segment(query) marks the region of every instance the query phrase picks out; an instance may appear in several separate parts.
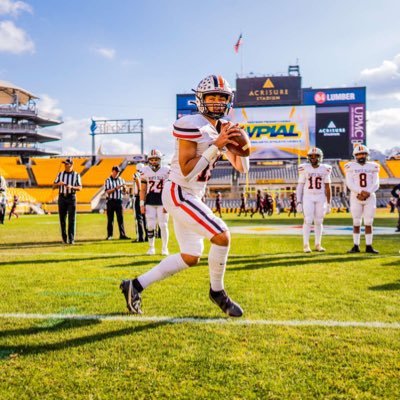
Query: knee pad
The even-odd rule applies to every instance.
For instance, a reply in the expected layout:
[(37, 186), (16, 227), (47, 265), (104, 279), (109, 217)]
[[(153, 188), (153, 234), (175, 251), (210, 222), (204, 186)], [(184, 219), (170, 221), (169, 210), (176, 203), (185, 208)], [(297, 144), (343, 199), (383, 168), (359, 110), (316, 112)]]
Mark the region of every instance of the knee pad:
[(151, 231), (149, 228), (147, 232), (148, 236), (149, 239), (154, 238), (155, 234), (155, 230), (153, 228)]
[(353, 221), (353, 226), (356, 227), (360, 227), (361, 225), (361, 218), (354, 218)]
[(319, 219), (315, 219), (314, 222), (315, 225), (322, 225), (323, 223), (323, 219), (321, 218), (317, 218)]

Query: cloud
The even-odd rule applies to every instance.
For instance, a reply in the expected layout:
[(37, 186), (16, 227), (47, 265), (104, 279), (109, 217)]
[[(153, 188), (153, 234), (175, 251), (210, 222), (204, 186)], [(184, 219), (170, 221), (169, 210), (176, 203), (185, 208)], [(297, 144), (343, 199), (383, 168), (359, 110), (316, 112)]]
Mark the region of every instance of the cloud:
[(111, 48), (106, 48), (102, 47), (104, 48), (98, 48), (94, 49), (95, 52), (102, 57), (108, 59), (114, 59), (116, 55), (116, 50)]
[(21, 12), (25, 11), (26, 12), (32, 13), (33, 12), (32, 7), (28, 4), (22, 1), (2, 0), (0, 0), (0, 15), (9, 15), (16, 16)]
[(6, 52), (16, 54), (24, 53), (26, 52), (30, 53), (34, 53), (35, 49), (34, 43), (29, 37), (25, 31), (19, 28), (11, 21), (0, 21), (0, 52)]
[(58, 103), (58, 100), (52, 98), (48, 95), (46, 94), (42, 94), (41, 96), (40, 94), (40, 99), (38, 102), (38, 108), (41, 114), (44, 114), (46, 117), (56, 119), (60, 119), (62, 115), (63, 111), (61, 109), (57, 107)]
[(367, 138), (369, 147), (383, 152), (385, 150), (393, 148), (398, 143), (398, 139), (400, 132), (400, 108), (390, 108), (374, 111), (367, 111)]
[(368, 87), (368, 95), (372, 98), (390, 98), (400, 100), (400, 53), (391, 60), (384, 60), (379, 67), (367, 68), (361, 71), (360, 76), (360, 83)]

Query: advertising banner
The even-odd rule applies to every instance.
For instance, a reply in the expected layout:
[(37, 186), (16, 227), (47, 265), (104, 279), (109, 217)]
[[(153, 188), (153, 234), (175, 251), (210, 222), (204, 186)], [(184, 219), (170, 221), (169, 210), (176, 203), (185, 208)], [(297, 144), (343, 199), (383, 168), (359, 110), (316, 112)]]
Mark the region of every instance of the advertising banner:
[(287, 159), (292, 158), (305, 157), (309, 148), (315, 145), (315, 106), (293, 106), (291, 107), (264, 107), (234, 108), (230, 115), (230, 119), (234, 122), (240, 123), (248, 133), (252, 146), (250, 158), (254, 159)]
[(236, 91), (234, 103), (234, 107), (241, 107), (283, 105), (294, 105), (301, 104), (301, 77), (295, 76), (286, 76), (282, 77), (240, 78), (236, 79)]
[(185, 115), (197, 113), (197, 108), (195, 104), (193, 104), (195, 100), (195, 96), (193, 92), (188, 94), (177, 94), (177, 119)]
[(365, 103), (366, 99), (366, 87), (360, 87), (356, 88), (345, 88), (323, 89), (303, 89), (303, 105), (314, 105), (322, 107), (324, 106), (341, 105), (356, 104), (361, 103)]
[(366, 144), (366, 113), (365, 104), (351, 104), (349, 107), (349, 140), (350, 150), (352, 150), (356, 144)]
[(332, 159), (349, 159), (349, 112), (329, 112), (327, 113), (316, 113), (316, 146), (322, 149), (325, 158)]

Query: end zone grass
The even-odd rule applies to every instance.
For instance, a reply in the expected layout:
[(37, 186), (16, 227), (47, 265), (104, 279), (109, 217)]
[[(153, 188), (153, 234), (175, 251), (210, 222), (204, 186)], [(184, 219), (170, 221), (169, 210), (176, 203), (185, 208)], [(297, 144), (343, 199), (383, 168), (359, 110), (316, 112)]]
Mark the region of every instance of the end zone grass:
[[(128, 397), (148, 399), (211, 399), (224, 397), (228, 399), (311, 399), (320, 398), (343, 399), (399, 399), (400, 352), (399, 329), (319, 326), (238, 325), (234, 323), (202, 323), (203, 319), (227, 319), (208, 299), (208, 272), (205, 256), (200, 265), (152, 286), (143, 293), (145, 317), (198, 318), (198, 323), (170, 323), (166, 321), (145, 321), (133, 316), (129, 321), (71, 320), (62, 318), (62, 314), (126, 316), (123, 297), (118, 288), (121, 279), (133, 277), (147, 270), (160, 260), (161, 256), (145, 257), (146, 245), (121, 241), (105, 241), (106, 219), (104, 215), (78, 215), (77, 245), (61, 246), (57, 216), (25, 216), (0, 226), (0, 314), (16, 313), (61, 314), (57, 317), (40, 319), (0, 318), (0, 399), (124, 399)], [(226, 284), (228, 291), (245, 309), (245, 319), (252, 321), (377, 321), (391, 323), (400, 323), (399, 235), (375, 237), (374, 245), (382, 252), (378, 255), (346, 255), (352, 243), (351, 237), (324, 237), (327, 254), (302, 254), (301, 236), (255, 236), (233, 235)], [(270, 218), (239, 219), (230, 214), (224, 216), (230, 225), (238, 224), (287, 223), (287, 215)], [(326, 219), (327, 224), (350, 224), (349, 215), (334, 214)], [(376, 219), (376, 226), (394, 226), (394, 216), (383, 214)], [(132, 237), (132, 216), (127, 214), (125, 224)], [(178, 250), (172, 233), (170, 252)], [(301, 223), (301, 217), (289, 222)]]

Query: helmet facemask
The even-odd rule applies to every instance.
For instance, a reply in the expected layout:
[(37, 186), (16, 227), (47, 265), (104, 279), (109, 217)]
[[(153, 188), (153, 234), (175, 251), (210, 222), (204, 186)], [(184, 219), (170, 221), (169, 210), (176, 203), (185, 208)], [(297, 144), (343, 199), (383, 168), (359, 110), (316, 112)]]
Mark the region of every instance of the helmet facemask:
[(161, 163), (161, 159), (157, 157), (151, 157), (153, 158), (148, 158), (148, 162), (150, 167), (153, 171), (157, 171), (160, 167)]
[(312, 154), (308, 156), (308, 160), (313, 167), (315, 167), (319, 166), (321, 162), (321, 158), (320, 155), (316, 154)]
[[(196, 98), (195, 102), (199, 112), (205, 116), (217, 120), (229, 114), (230, 110), (232, 107), (233, 97), (233, 93), (227, 81), (222, 76), (210, 75), (202, 80), (194, 91)], [(222, 96), (227, 99), (223, 102), (219, 99), (218, 101), (206, 101), (206, 97), (210, 95), (218, 96)]]
[(358, 164), (364, 165), (366, 163), (368, 155), (368, 153), (359, 153), (355, 155), (356, 160)]

